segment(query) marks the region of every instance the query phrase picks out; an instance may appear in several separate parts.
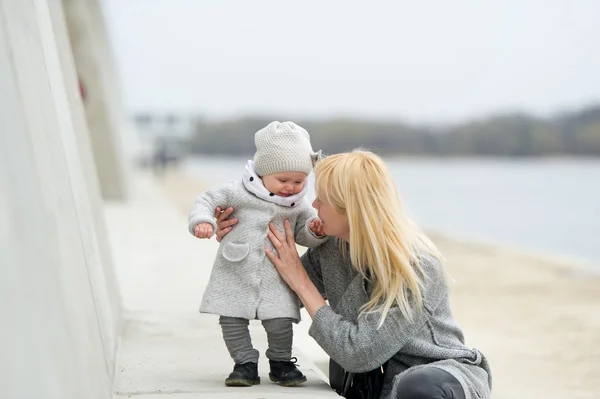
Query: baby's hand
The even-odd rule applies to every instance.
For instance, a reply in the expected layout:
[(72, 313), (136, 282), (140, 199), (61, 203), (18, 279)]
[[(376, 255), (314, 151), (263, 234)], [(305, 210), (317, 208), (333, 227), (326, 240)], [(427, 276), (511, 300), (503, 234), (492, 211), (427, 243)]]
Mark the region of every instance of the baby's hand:
[(323, 230), (322, 222), (317, 217), (310, 222), (309, 226), (310, 230), (318, 236), (324, 236), (325, 234)]
[(200, 239), (205, 238), (209, 238), (211, 237), (213, 232), (213, 228), (211, 224), (209, 223), (198, 223), (194, 228), (194, 230), (196, 237)]

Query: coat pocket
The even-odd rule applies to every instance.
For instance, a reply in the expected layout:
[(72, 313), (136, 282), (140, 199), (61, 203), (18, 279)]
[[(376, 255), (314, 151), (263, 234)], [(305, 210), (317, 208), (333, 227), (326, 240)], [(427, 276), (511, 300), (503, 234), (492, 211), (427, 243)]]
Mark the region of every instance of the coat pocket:
[(249, 251), (249, 243), (232, 243), (228, 242), (228, 243), (223, 244), (222, 252), (222, 256), (227, 260), (231, 262), (238, 262), (244, 259), (248, 255)]

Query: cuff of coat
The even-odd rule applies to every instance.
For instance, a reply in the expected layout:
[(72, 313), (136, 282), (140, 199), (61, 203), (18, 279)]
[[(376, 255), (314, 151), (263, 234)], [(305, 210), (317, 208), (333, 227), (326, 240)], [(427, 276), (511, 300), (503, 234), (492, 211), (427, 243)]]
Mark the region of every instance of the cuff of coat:
[(325, 336), (324, 331), (333, 328), (332, 321), (336, 318), (337, 314), (333, 311), (329, 305), (326, 305), (317, 310), (313, 317), (311, 325), (308, 332), (311, 337), (315, 339), (319, 344), (321, 338)]

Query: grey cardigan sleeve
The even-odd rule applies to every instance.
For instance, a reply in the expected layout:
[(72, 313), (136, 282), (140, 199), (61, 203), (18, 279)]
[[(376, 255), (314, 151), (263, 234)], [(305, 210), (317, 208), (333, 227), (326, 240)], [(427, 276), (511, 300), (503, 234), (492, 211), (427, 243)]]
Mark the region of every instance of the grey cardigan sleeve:
[(379, 321), (379, 312), (361, 316), (357, 322), (349, 321), (333, 311), (330, 306), (324, 306), (316, 312), (309, 330), (309, 335), (314, 338), (324, 351), (347, 371), (358, 373), (372, 370), (386, 362), (404, 346), (418, 331), (426, 323), (428, 316), (425, 309), (416, 315), (413, 324), (406, 321), (397, 307), (391, 309), (381, 327), (377, 328)]
[(327, 240), (328, 236), (319, 237), (310, 229), (309, 225), (312, 220), (316, 218), (316, 214), (308, 204), (303, 204), (302, 212), (299, 214), (296, 222), (295, 235), (295, 239), (296, 243), (302, 246), (312, 248), (320, 245)]
[(329, 306), (323, 307), (317, 311), (313, 318), (309, 333), (324, 350), (347, 371), (354, 372), (365, 372), (373, 369), (383, 364), (395, 354), (420, 331), (430, 318), (433, 307), (437, 306), (437, 291), (441, 283), (438, 276), (434, 275), (427, 279), (422, 293), (424, 300), (424, 307), (420, 310), (413, 310), (413, 322), (408, 321), (397, 306), (391, 308), (382, 325), (378, 328), (381, 312), (360, 315), (357, 321), (351, 321), (338, 314)]
[(325, 292), (321, 270), (321, 267), (317, 257), (314, 254), (312, 248), (309, 248), (301, 257), (301, 261), (308, 275), (311, 280), (323, 297), (325, 299), (327, 299)]
[(213, 227), (213, 234), (215, 234), (217, 228), (214, 217), (215, 209), (220, 206), (223, 209), (230, 205), (229, 198), (233, 188), (234, 183), (233, 181), (213, 187), (197, 197), (190, 211), (189, 216), (188, 230), (193, 236), (195, 226), (200, 223), (210, 223)]

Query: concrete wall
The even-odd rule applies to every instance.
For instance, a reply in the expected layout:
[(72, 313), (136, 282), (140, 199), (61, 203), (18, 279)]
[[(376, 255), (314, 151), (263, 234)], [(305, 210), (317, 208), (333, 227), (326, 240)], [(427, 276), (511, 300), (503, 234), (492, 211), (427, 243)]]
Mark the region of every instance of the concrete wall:
[(109, 44), (102, 10), (97, 0), (62, 0), (72, 50), (78, 75), (84, 85), (86, 96), (84, 102), (95, 162), (103, 198), (111, 200), (124, 200), (127, 196), (128, 163), (124, 162), (123, 153), (123, 133), (122, 128), (124, 123), (119, 92), (112, 54)]
[(0, 316), (0, 397), (13, 399), (22, 398), (90, 399), (111, 397), (115, 355), (119, 325), (119, 302), (102, 214), (100, 194), (83, 108), (79, 98), (76, 75), (60, 1), (49, 0), (18, 1), (0, 0)]

